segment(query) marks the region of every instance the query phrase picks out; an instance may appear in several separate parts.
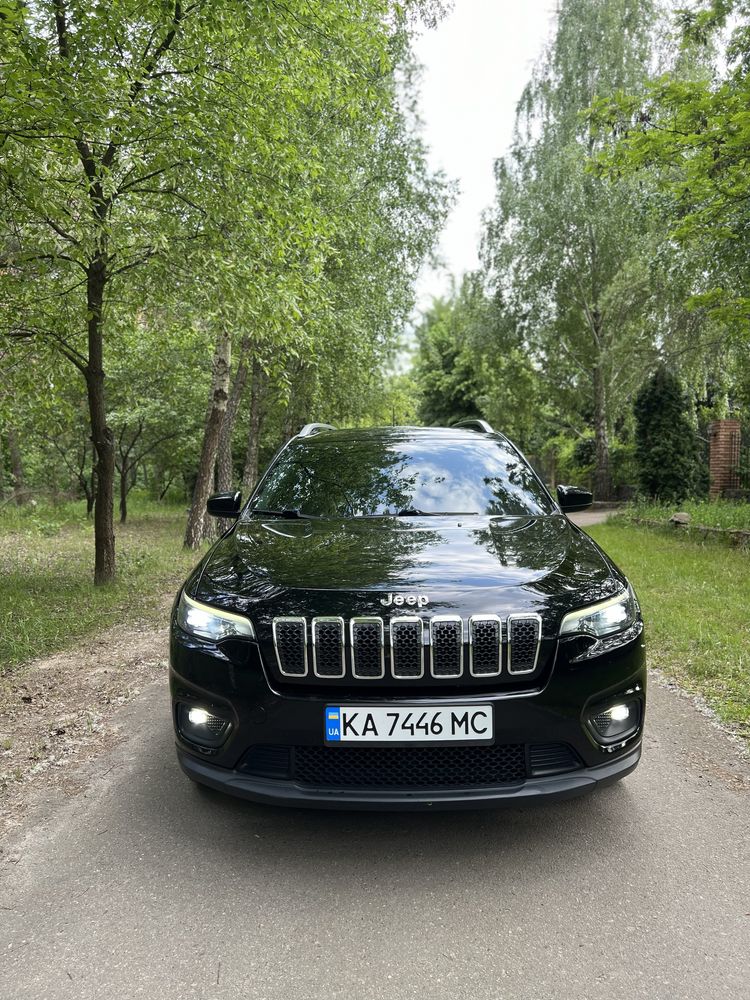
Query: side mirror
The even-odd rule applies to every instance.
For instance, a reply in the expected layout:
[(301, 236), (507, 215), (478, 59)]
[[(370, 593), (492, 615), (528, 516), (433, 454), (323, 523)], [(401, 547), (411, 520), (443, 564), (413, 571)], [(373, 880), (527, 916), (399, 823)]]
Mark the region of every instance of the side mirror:
[(209, 515), (221, 518), (236, 518), (239, 514), (242, 508), (242, 496), (240, 491), (229, 493), (221, 493), (212, 495), (207, 502), (206, 508)]
[(557, 485), (557, 496), (558, 502), (563, 512), (569, 513), (586, 509), (593, 503), (593, 494), (587, 490), (573, 486), (561, 485)]

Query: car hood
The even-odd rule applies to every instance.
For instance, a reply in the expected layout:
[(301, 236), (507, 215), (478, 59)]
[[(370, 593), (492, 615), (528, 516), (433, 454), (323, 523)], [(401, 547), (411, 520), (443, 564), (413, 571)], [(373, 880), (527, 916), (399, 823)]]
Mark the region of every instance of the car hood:
[(262, 605), (272, 605), (275, 614), (335, 614), (372, 613), (388, 594), (427, 595), (430, 610), (480, 611), (502, 603), (508, 610), (541, 608), (551, 602), (567, 608), (603, 598), (623, 586), (621, 575), (593, 541), (560, 514), (533, 517), (432, 517), (337, 519), (292, 519), (255, 517), (241, 521), (210, 551), (191, 590), (198, 599), (257, 612)]

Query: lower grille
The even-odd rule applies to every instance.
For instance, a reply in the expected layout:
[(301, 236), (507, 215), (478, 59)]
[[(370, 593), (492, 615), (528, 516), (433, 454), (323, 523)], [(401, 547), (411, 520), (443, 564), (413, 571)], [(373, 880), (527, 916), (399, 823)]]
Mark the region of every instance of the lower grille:
[(580, 759), (572, 747), (563, 743), (552, 743), (548, 744), (537, 744), (529, 747), (529, 767), (531, 775), (535, 777), (563, 773), (575, 770), (582, 766)]
[(509, 744), (489, 747), (401, 748), (362, 749), (358, 748), (297, 747), (295, 751), (295, 779), (300, 784), (331, 787), (408, 788), (440, 788), (499, 785), (521, 782), (526, 778), (525, 744)]
[(237, 771), (263, 777), (283, 780), (291, 778), (291, 754), (292, 748), (288, 746), (257, 745), (250, 748), (237, 766)]
[(388, 788), (451, 788), (492, 786), (522, 782), (528, 777), (539, 777), (577, 770), (584, 766), (573, 748), (564, 743), (532, 744), (512, 744), (483, 747), (343, 748), (316, 746), (289, 746), (257, 745), (250, 748), (237, 766), (238, 771), (260, 777), (282, 780), (295, 780), (298, 784), (321, 787)]

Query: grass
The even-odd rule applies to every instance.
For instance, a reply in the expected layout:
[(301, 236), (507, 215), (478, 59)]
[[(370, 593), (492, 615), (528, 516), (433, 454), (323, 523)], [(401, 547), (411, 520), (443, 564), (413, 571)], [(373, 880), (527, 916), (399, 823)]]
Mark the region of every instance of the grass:
[(722, 721), (735, 727), (744, 736), (750, 738), (750, 560), (747, 553), (716, 545), (699, 546), (685, 538), (664, 536), (661, 532), (637, 529), (616, 521), (593, 526), (589, 532), (628, 575), (637, 591), (647, 625), (647, 645), (649, 662), (688, 691), (703, 696)]
[(673, 513), (680, 511), (690, 514), (691, 524), (724, 529), (750, 530), (750, 503), (735, 502), (724, 500), (692, 500), (670, 505), (642, 502), (636, 502), (626, 507), (621, 516), (626, 520), (637, 518), (667, 522)]
[(164, 507), (136, 499), (127, 524), (116, 528), (118, 576), (114, 584), (96, 589), (93, 585), (93, 525), (86, 519), (84, 504), (42, 505), (0, 509), (0, 675), (28, 660), (68, 648), (83, 638), (118, 623), (155, 620), (166, 595), (177, 586), (200, 556), (182, 549), (185, 514), (184, 507)]

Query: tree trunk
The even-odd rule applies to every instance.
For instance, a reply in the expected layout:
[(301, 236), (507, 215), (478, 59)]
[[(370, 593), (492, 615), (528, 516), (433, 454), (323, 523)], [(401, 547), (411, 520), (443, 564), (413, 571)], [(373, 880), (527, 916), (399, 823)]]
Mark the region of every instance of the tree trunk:
[(84, 437), (83, 448), (80, 464), (77, 473), (77, 477), (80, 489), (83, 493), (86, 500), (87, 514), (87, 518), (92, 513), (94, 502), (94, 488), (93, 477), (89, 478), (86, 471), (87, 447), (87, 439)]
[(85, 372), (91, 429), (96, 458), (96, 491), (94, 508), (95, 560), (94, 581), (97, 586), (114, 581), (116, 567), (115, 556), (114, 511), (115, 445), (114, 435), (107, 422), (104, 382), (102, 320), (102, 311), (106, 278), (106, 265), (102, 255), (97, 255), (88, 267), (87, 278), (88, 340), (88, 364)]
[(249, 346), (249, 338), (245, 337), (241, 342), (239, 363), (236, 371), (220, 433), (217, 460), (217, 488), (219, 492), (227, 492), (232, 489), (234, 474), (232, 451), (232, 438), (240, 404), (247, 380), (248, 373), (245, 355)]
[(14, 428), (9, 428), (7, 436), (8, 442), (8, 446), (13, 484), (14, 499), (16, 504), (20, 505), (24, 502), (25, 492), (25, 486), (22, 456), (18, 442), (17, 434)]
[(255, 359), (253, 363), (250, 408), (249, 423), (247, 444), (242, 481), (242, 493), (245, 498), (250, 496), (258, 480), (259, 451), (260, 437), (264, 417), (263, 398), (265, 389), (266, 377), (259, 360)]
[(214, 478), (214, 471), (221, 429), (227, 406), (229, 392), (231, 357), (231, 334), (226, 330), (221, 330), (218, 336), (214, 353), (210, 409), (205, 429), (197, 477), (187, 524), (184, 542), (185, 547), (196, 549), (203, 540), (206, 529), (206, 503), (211, 492)]
[(174, 479), (174, 475), (170, 475), (166, 483), (161, 490), (159, 494), (159, 502), (163, 501), (166, 494), (171, 486)]
[(120, 520), (122, 524), (126, 523), (127, 517), (127, 509), (128, 481), (128, 469), (127, 465), (123, 465), (120, 475), (120, 500), (119, 504)]
[(282, 444), (292, 437), (297, 420), (296, 413), (296, 409), (294, 405), (294, 393), (292, 388), (282, 423)]
[(603, 368), (601, 360), (594, 369), (593, 373), (594, 393), (594, 413), (596, 460), (594, 483), (594, 494), (596, 500), (607, 500), (611, 495), (611, 477), (610, 473), (606, 389)]
[(90, 476), (89, 481), (89, 488), (85, 491), (87, 504), (87, 518), (91, 517), (94, 508), (96, 495), (96, 452), (93, 450)]

